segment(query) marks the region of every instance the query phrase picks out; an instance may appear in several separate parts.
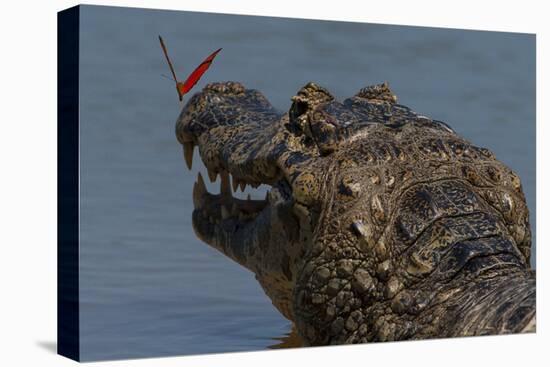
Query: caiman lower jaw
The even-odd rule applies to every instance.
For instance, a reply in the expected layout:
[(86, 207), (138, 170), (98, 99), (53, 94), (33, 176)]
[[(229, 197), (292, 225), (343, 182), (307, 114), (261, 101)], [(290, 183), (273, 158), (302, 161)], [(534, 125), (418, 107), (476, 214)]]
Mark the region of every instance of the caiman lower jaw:
[(224, 170), (220, 174), (220, 194), (208, 193), (202, 175), (199, 173), (193, 188), (193, 201), (194, 205), (193, 218), (193, 227), (195, 232), (200, 239), (229, 257), (245, 266), (243, 254), (246, 250), (248, 240), (253, 242), (255, 234), (262, 230), (269, 231), (269, 228), (262, 228), (266, 224), (258, 218), (272, 207), (291, 199), (288, 188), (288, 184), (283, 180), (278, 182), (268, 191), (264, 200), (252, 200), (249, 194), (246, 200), (233, 197), (230, 185), (230, 174)]

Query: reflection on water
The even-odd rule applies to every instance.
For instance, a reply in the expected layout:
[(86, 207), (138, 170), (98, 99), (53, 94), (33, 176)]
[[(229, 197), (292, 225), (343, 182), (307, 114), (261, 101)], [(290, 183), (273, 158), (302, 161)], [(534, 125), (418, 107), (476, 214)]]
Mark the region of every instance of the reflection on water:
[[(181, 147), (174, 137), (174, 124), (181, 108), (173, 85), (159, 75), (169, 73), (157, 39), (160, 33), (166, 41), (178, 75), (183, 78), (212, 50), (224, 47), (196, 89), (212, 81), (235, 80), (262, 91), (281, 112), (289, 109), (291, 96), (310, 80), (330, 89), (339, 99), (355, 94), (364, 85), (388, 81), (402, 103), (428, 116), (448, 122), (455, 130), (477, 145), (486, 146), (520, 175), (535, 224), (535, 111), (534, 36), (503, 33), (471, 32), (350, 23), (310, 21), (102, 7), (84, 7), (81, 16), (81, 104), (80, 108), (81, 210), (81, 355), (84, 360), (111, 359), (253, 350), (297, 346), (299, 342), (288, 321), (277, 312), (250, 273), (198, 240), (191, 229), (192, 187), (198, 170), (204, 169), (196, 154), (192, 173), (186, 170)], [(210, 185), (210, 192), (218, 192), (218, 188)]]
[(304, 346), (303, 341), (297, 332), (293, 324), (291, 331), (284, 335), (284, 336), (272, 338), (275, 340), (278, 340), (279, 342), (275, 344), (268, 346), (269, 349), (277, 349), (292, 348), (296, 348)]

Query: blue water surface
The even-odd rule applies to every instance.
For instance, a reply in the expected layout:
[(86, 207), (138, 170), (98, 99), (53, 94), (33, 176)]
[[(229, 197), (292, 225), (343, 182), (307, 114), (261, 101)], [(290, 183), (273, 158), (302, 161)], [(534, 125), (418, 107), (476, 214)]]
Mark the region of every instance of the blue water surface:
[[(191, 229), (192, 185), (202, 165), (196, 154), (192, 173), (185, 168), (181, 147), (174, 137), (174, 124), (181, 108), (173, 83), (160, 76), (169, 72), (156, 37), (163, 34), (180, 78), (184, 78), (207, 54), (220, 47), (224, 48), (196, 89), (212, 81), (235, 80), (262, 91), (279, 111), (288, 111), (291, 96), (308, 81), (316, 81), (342, 100), (366, 85), (388, 81), (400, 102), (427, 116), (448, 122), (456, 131), (477, 145), (487, 147), (521, 176), (535, 230), (535, 39), (533, 35), (258, 17), (105, 7), (83, 6), (81, 11), (80, 152), (81, 227), (80, 286), (81, 308), (81, 355), (84, 360), (113, 359), (267, 349), (289, 333), (291, 326), (274, 308), (250, 273), (198, 240)], [(252, 195), (263, 196), (262, 187)], [(210, 184), (210, 192), (219, 190)]]

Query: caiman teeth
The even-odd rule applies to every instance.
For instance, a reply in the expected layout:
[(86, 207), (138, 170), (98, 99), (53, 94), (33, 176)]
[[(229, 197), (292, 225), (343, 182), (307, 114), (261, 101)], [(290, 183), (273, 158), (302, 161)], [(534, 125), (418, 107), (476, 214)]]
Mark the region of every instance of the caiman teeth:
[(232, 178), (232, 184), (233, 192), (237, 192), (239, 188), (240, 188), (243, 193), (246, 187), (246, 183), (245, 181), (238, 178), (237, 176), (233, 175)]
[(194, 149), (194, 145), (193, 142), (184, 142), (183, 145), (184, 156), (186, 164), (189, 170), (191, 170), (192, 166)]
[(216, 181), (217, 177), (217, 172), (212, 169), (211, 169), (207, 167), (208, 176), (210, 181), (212, 183)]
[[(260, 214), (270, 203), (275, 202), (269, 190), (266, 193), (264, 200), (253, 200), (251, 194), (247, 194), (245, 199), (233, 197), (233, 192), (236, 193), (239, 187), (244, 194), (248, 185), (257, 188), (263, 183), (256, 180), (232, 174), (229, 170), (220, 165), (220, 162), (207, 165), (203, 160), (209, 180), (214, 183), (220, 174), (220, 188), (219, 194), (209, 193), (206, 187), (203, 176), (206, 172), (196, 174), (198, 175), (193, 187), (193, 202), (196, 214), (200, 216), (201, 220), (207, 221), (212, 225), (220, 225), (222, 230), (226, 230), (234, 227), (236, 231), (243, 226), (239, 227), (238, 220), (244, 226), (257, 218)], [(187, 137), (183, 137), (187, 139), (182, 142), (185, 161), (188, 168), (192, 169), (194, 149), (197, 144)]]
[(232, 198), (231, 187), (230, 188), (229, 177), (229, 173), (223, 170), (220, 174), (221, 180), (220, 187), (220, 191), (223, 197), (230, 198)]
[(207, 192), (205, 184), (201, 174), (200, 175), (200, 171), (198, 174), (197, 180), (194, 185), (192, 194), (193, 196), (193, 203), (195, 207), (196, 208), (200, 208), (202, 203), (202, 198)]
[[(243, 223), (247, 223), (256, 218), (259, 214), (269, 203), (267, 200), (253, 200), (251, 194), (247, 194), (245, 199), (234, 198), (232, 194), (231, 185), (233, 176), (227, 171), (222, 169), (219, 173), (220, 175), (220, 194), (212, 194), (208, 193), (202, 174), (198, 173), (196, 181), (193, 188), (193, 201), (195, 209), (199, 211), (204, 219), (212, 224), (219, 225), (224, 221), (239, 221)], [(235, 222), (225, 222), (229, 224)]]
[(238, 189), (239, 182), (236, 176), (234, 174), (232, 177), (232, 184), (233, 192), (237, 192), (237, 187)]

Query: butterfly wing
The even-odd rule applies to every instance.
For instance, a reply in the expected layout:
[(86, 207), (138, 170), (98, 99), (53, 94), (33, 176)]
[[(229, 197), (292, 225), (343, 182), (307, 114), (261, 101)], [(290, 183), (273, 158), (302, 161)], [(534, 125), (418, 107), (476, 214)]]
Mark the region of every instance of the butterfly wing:
[(182, 84), (177, 81), (177, 78), (172, 64), (169, 58), (166, 47), (163, 40), (161, 36), (159, 34), (159, 40), (166, 59), (173, 77), (174, 81), (176, 84), (176, 89), (177, 89), (180, 101), (182, 100), (182, 94), (180, 91), (179, 84)]
[(219, 48), (219, 49), (215, 51), (204, 60), (187, 78), (184, 83), (179, 83), (178, 90), (182, 95), (190, 91), (210, 66), (213, 60), (216, 56), (223, 48)]

